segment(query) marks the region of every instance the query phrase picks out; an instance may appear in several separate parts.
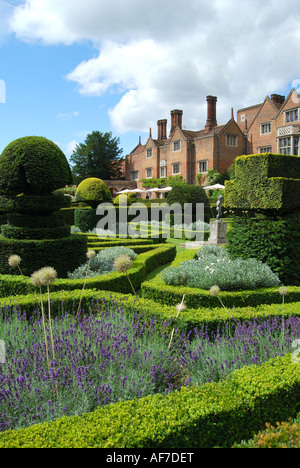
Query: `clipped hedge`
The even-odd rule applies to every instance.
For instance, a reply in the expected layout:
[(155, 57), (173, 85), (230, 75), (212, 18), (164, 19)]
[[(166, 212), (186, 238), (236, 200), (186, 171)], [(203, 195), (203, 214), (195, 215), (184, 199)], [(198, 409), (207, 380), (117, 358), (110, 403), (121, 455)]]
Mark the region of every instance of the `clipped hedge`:
[(273, 359), (262, 365), (246, 367), (234, 372), (223, 382), (209, 383), (199, 386), (184, 387), (165, 396), (158, 394), (148, 397), (114, 404), (103, 407), (94, 412), (69, 418), (64, 417), (57, 420), (17, 431), (6, 431), (0, 435), (0, 448), (7, 448), (175, 448), (210, 448), (214, 447), (229, 448), (238, 441), (251, 438), (258, 431), (264, 428), (266, 420), (273, 424), (277, 421), (297, 416), (300, 406), (300, 366), (293, 363), (290, 355)]
[(268, 153), (262, 154), (241, 156), (236, 159), (235, 164), (236, 179), (225, 182), (225, 196), (224, 205), (228, 208), (234, 209), (235, 208), (259, 211), (270, 214), (274, 213), (282, 215), (291, 212), (299, 211), (300, 207), (300, 158), (296, 156), (281, 155)]
[[(8, 264), (8, 260), (11, 255), (19, 255), (21, 258), (21, 267), (23, 274), (29, 276), (35, 271), (45, 266), (50, 266), (56, 269), (58, 276), (63, 277), (67, 275), (68, 271), (73, 270), (86, 261), (87, 242), (85, 237), (81, 237), (74, 235), (58, 239), (45, 239), (41, 240), (27, 239), (12, 239), (0, 237), (0, 270), (2, 274), (2, 278), (0, 287), (2, 291), (5, 290), (5, 275), (16, 275), (14, 280), (17, 284), (21, 280), (17, 270), (13, 270)], [(7, 294), (14, 294), (14, 288), (13, 290)], [(25, 291), (22, 287), (21, 291)]]
[[(164, 245), (150, 246), (150, 250), (139, 255), (134, 261), (132, 267), (128, 272), (131, 280), (135, 288), (139, 288), (148, 273), (161, 265), (169, 263), (175, 258), (176, 252), (176, 246), (169, 244)], [(90, 289), (96, 288), (96, 289), (128, 293), (132, 292), (129, 282), (125, 273), (113, 272), (107, 275), (98, 276), (87, 280), (85, 288)], [(0, 297), (5, 297), (13, 295), (21, 295), (31, 293), (30, 278), (21, 276), (0, 275)], [(75, 280), (60, 278), (51, 286), (52, 291), (82, 289), (85, 280)], [(86, 249), (84, 257), (83, 264), (86, 260)], [(41, 267), (46, 266), (50, 266), (43, 263)], [(31, 276), (34, 270), (30, 271)], [(44, 261), (43, 256), (41, 262)], [(79, 265), (76, 266), (72, 271)]]
[[(175, 305), (181, 302), (183, 295), (185, 295), (185, 302), (188, 307), (195, 309), (202, 307), (213, 307), (219, 305), (220, 303), (217, 297), (212, 297), (209, 291), (196, 288), (192, 288), (185, 286), (174, 286), (166, 285), (159, 275), (153, 279), (144, 282), (141, 287), (143, 297), (162, 304), (171, 305)], [(250, 306), (255, 307), (264, 304), (279, 304), (283, 298), (279, 295), (277, 286), (274, 288), (263, 288), (255, 290), (227, 291), (221, 291), (220, 297), (227, 308), (239, 307), (245, 307)], [(189, 260), (194, 259), (198, 249), (190, 249), (177, 255), (171, 266), (177, 266), (185, 260)], [(289, 300), (292, 302), (300, 301), (300, 287), (294, 286), (289, 286)]]
[(274, 273), (278, 274), (281, 281), (287, 284), (300, 285), (300, 272), (299, 268), (300, 258), (300, 213), (294, 213), (288, 215), (275, 218), (269, 217), (260, 219), (256, 218), (234, 217), (232, 221), (232, 228), (228, 233), (227, 237), (228, 243), (227, 247), (230, 254), (233, 258), (255, 258), (267, 264)]
[[(51, 306), (51, 312), (52, 316), (59, 315), (63, 312), (68, 312), (77, 311), (78, 304), (81, 297), (81, 306), (82, 310), (88, 311), (93, 308), (102, 310), (105, 304), (114, 304), (118, 303), (127, 313), (131, 313), (133, 309), (140, 309), (140, 304), (144, 313), (156, 318), (158, 322), (170, 323), (170, 327), (176, 326), (181, 331), (188, 332), (193, 331), (195, 327), (199, 328), (203, 327), (215, 332), (219, 331), (229, 323), (234, 326), (237, 322), (254, 321), (263, 322), (268, 318), (282, 316), (286, 318), (292, 317), (300, 317), (299, 302), (290, 302), (289, 298), (285, 304), (284, 311), (281, 304), (262, 304), (256, 307), (240, 307), (225, 310), (220, 304), (215, 302), (214, 298), (211, 298), (211, 307), (200, 307), (196, 309), (188, 308), (181, 312), (177, 317), (177, 311), (175, 307), (157, 303), (149, 299), (139, 298), (138, 304), (136, 298), (132, 293), (120, 293), (107, 290), (91, 289), (84, 290), (83, 295), (81, 289), (75, 290), (68, 290), (52, 291), (52, 285), (50, 294)], [(36, 309), (40, 301), (40, 297), (35, 290), (34, 294), (18, 295), (0, 298), (0, 307), (8, 314), (12, 313), (15, 306), (24, 311), (30, 316)], [(48, 295), (44, 292), (42, 299), (45, 307), (47, 307)]]

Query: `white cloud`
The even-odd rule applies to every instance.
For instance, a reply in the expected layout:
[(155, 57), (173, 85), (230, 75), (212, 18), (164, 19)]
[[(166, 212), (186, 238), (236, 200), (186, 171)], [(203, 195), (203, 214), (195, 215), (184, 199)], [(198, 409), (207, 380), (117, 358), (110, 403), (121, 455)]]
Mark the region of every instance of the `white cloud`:
[(70, 120), (74, 118), (75, 117), (79, 116), (79, 111), (75, 111), (71, 113), (58, 113), (55, 117), (61, 120)]
[(65, 152), (66, 156), (68, 156), (72, 155), (74, 150), (75, 150), (76, 146), (79, 144), (75, 139), (71, 141), (67, 144), (66, 150)]
[(69, 44), (87, 40), (92, 42), (99, 52), (98, 56), (82, 62), (66, 77), (77, 84), (79, 93), (88, 96), (103, 96), (112, 92), (120, 95), (118, 103), (108, 111), (116, 132), (143, 131), (156, 124), (156, 119), (169, 118), (170, 109), (181, 108), (184, 112), (183, 124), (190, 129), (202, 129), (206, 119), (206, 94), (218, 95), (218, 123), (224, 123), (229, 119), (231, 106), (237, 108), (261, 102), (267, 94), (275, 93), (286, 87), (289, 82), (299, 78), (298, 52), (300, 35), (300, 17), (294, 1), (286, 0), (278, 6), (278, 0), (252, 0), (244, 3), (239, 0), (187, 0), (153, 0), (149, 2), (138, 0), (116, 0), (112, 2), (97, 0), (27, 0), (25, 5), (16, 9), (11, 22), (11, 26), (19, 38), (29, 41), (39, 41), (46, 44)]

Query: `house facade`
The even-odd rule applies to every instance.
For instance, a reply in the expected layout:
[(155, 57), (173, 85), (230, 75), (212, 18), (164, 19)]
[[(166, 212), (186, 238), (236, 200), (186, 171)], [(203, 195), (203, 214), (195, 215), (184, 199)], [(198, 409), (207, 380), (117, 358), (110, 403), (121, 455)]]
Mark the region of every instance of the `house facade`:
[(171, 122), (169, 135), (167, 135), (167, 119), (157, 121), (157, 139), (153, 138), (151, 128), (146, 144), (142, 145), (141, 140), (137, 146), (125, 159), (125, 179), (136, 182), (138, 188), (143, 188), (143, 179), (156, 179), (179, 175), (183, 177), (188, 184), (195, 184), (197, 180), (197, 174), (201, 175), (202, 184), (205, 183), (208, 169), (213, 169), (220, 173), (226, 172), (233, 163), (236, 157), (243, 154), (244, 146), (244, 133), (235, 120), (232, 112), (230, 121), (223, 125), (217, 125), (216, 111), (217, 97), (213, 96), (207, 96), (207, 118), (205, 128), (198, 131), (187, 130), (182, 127), (183, 111), (176, 109), (171, 111)]
[(300, 94), (293, 88), (287, 97), (275, 94), (266, 97), (263, 103), (243, 109), (238, 110), (237, 115), (237, 122), (239, 126), (244, 134), (244, 154), (255, 154), (271, 152), (277, 154), (295, 155), (300, 156), (299, 144), (300, 134)]

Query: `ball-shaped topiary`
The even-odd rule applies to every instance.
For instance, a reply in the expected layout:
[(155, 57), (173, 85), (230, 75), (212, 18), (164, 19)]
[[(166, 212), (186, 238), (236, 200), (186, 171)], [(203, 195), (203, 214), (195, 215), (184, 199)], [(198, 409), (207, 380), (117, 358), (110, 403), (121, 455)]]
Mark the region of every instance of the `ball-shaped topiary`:
[(87, 178), (81, 182), (77, 188), (75, 195), (75, 201), (85, 203), (90, 206), (95, 210), (100, 203), (111, 202), (112, 200), (111, 192), (109, 190), (107, 186), (101, 179), (97, 178)]
[(55, 190), (63, 187), (68, 184), (72, 183), (72, 176), (69, 164), (64, 154), (56, 144), (44, 137), (30, 136), (18, 139), (10, 143), (3, 151), (0, 157), (0, 192), (8, 196), (21, 194), (28, 195), (45, 195), (50, 194)]
[(126, 205), (128, 206), (135, 202), (137, 197), (136, 194), (132, 193), (133, 194), (128, 194), (124, 193), (117, 196), (114, 200), (114, 202), (113, 202), (115, 206), (121, 206)]

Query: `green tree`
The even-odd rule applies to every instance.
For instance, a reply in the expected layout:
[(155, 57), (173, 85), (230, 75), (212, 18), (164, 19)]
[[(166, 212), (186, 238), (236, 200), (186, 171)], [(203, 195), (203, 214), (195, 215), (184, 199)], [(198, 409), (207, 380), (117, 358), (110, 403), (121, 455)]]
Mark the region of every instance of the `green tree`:
[(73, 173), (76, 185), (86, 178), (98, 178), (104, 180), (118, 179), (122, 177), (122, 172), (121, 168), (123, 160), (121, 157), (123, 150), (119, 148), (119, 138), (113, 137), (111, 132), (102, 133), (98, 131), (94, 131), (86, 136), (85, 142), (77, 145), (70, 158)]

